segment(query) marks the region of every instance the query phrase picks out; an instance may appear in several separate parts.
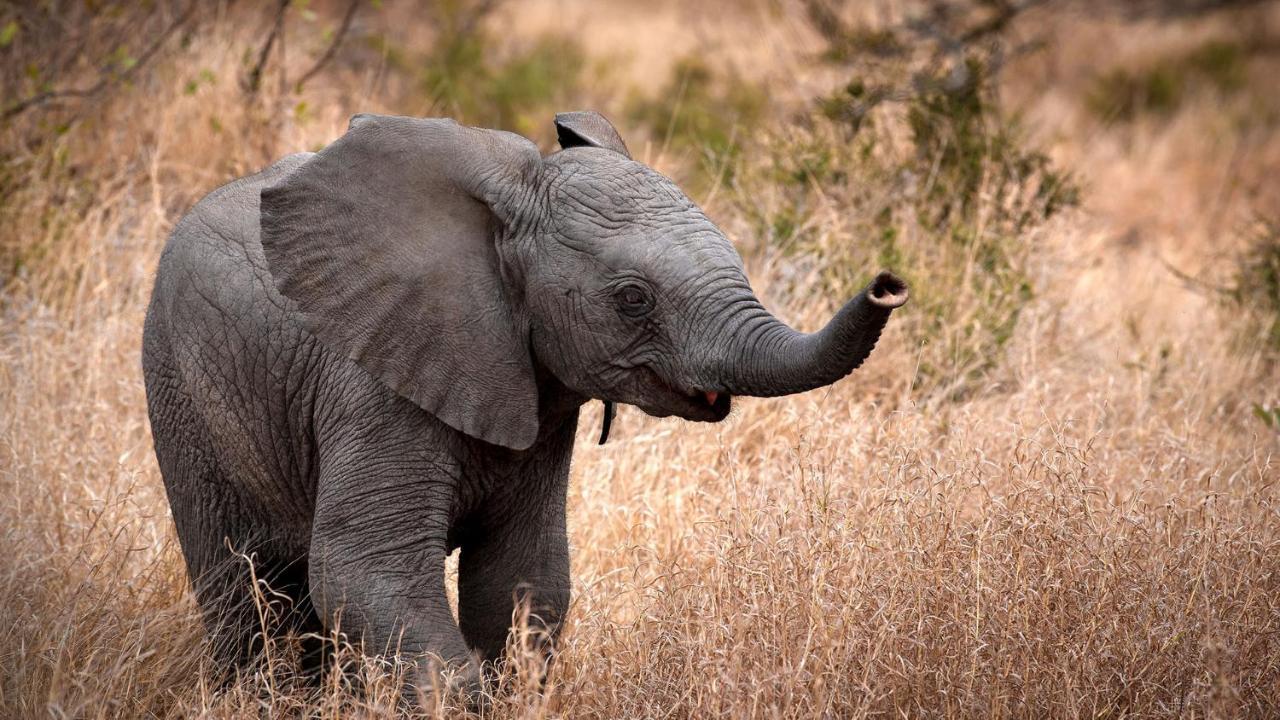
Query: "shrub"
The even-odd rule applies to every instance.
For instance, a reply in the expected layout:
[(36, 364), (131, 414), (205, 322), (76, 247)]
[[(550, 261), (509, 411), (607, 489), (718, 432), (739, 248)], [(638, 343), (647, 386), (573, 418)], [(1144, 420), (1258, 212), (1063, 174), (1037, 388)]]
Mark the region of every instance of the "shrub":
[(443, 113), (469, 124), (510, 130), (527, 136), (542, 137), (549, 135), (548, 117), (564, 107), (580, 86), (586, 59), (580, 45), (572, 37), (540, 36), (525, 45), (515, 44), (511, 52), (500, 54), (484, 25), (484, 17), (492, 8), (492, 3), (453, 0), (442, 4), (436, 9), (437, 43), (422, 62), (421, 87)]
[(1216, 40), (1206, 43), (1183, 55), (1166, 56), (1143, 69), (1115, 68), (1094, 79), (1093, 89), (1085, 96), (1089, 107), (1097, 116), (1109, 122), (1130, 122), (1143, 115), (1171, 116), (1192, 93), (1208, 89), (1224, 94), (1236, 92), (1245, 85), (1245, 51), (1238, 43)]
[(1259, 340), (1271, 350), (1280, 351), (1280, 223), (1268, 220), (1259, 222), (1247, 249), (1240, 257), (1231, 283), (1225, 290), (1229, 303), (1244, 313), (1246, 320), (1245, 326), (1250, 345)]
[(653, 97), (634, 95), (628, 103), (627, 116), (632, 122), (644, 129), (664, 146), (692, 154), (697, 158), (690, 184), (695, 194), (704, 192), (717, 183), (733, 181), (742, 159), (743, 141), (762, 118), (768, 100), (762, 90), (734, 75), (714, 72), (705, 60), (690, 55), (675, 63), (665, 86)]
[(1018, 233), (1078, 201), (1077, 189), (1066, 175), (1054, 170), (1046, 154), (1025, 147), (1016, 124), (1002, 115), (991, 99), (986, 67), (976, 58), (965, 60), (965, 81), (951, 89), (937, 84), (908, 103), (907, 120), (916, 153), (915, 171), (931, 173), (924, 189), (921, 222), (941, 229), (954, 220), (970, 225), (977, 223), (979, 213), (990, 210), (1001, 232)]

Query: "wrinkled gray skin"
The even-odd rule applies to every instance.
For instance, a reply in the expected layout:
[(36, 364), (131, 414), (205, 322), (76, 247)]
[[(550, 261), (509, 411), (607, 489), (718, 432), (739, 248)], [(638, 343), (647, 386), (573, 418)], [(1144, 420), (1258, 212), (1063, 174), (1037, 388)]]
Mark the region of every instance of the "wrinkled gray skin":
[[(341, 628), (372, 653), (394, 650), (453, 663), (474, 684), (480, 661), (500, 658), (518, 597), (553, 638), (568, 605), (570, 583), (565, 521), (566, 483), (580, 405), (593, 398), (634, 405), (653, 415), (717, 422), (728, 415), (731, 395), (778, 396), (831, 384), (857, 367), (870, 352), (891, 311), (908, 298), (902, 281), (884, 272), (817, 334), (798, 334), (771, 316), (753, 296), (731, 242), (672, 182), (630, 158), (612, 126), (593, 112), (557, 116), (562, 151), (544, 158), (524, 137), (436, 120), (356, 115), (347, 134), (317, 154), (290, 155), (262, 173), (233, 182), (204, 198), (176, 227), (162, 255), (145, 329), (143, 363), (156, 451), (190, 574), (219, 653), (240, 662), (254, 653), (257, 627), (242, 553), (252, 557), (257, 575), (288, 599), (289, 621), (300, 629), (321, 631), (340, 616)], [(444, 559), (461, 547), (457, 623), (446, 600)]]

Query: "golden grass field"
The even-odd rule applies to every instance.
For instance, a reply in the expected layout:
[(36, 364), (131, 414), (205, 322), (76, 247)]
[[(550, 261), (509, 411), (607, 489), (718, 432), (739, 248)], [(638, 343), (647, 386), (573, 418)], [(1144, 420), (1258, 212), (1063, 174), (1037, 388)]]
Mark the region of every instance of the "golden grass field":
[[(822, 40), (798, 2), (600, 3), (542, 0), (502, 5), (481, 19), (495, 68), (533, 47), (574, 49), (572, 86), (536, 62), (522, 74), (458, 82), (553, 80), (495, 116), (551, 149), (553, 110), (594, 107), (613, 117), (637, 157), (682, 181), (741, 248), (756, 289), (783, 318), (811, 331), (880, 267), (879, 232), (892, 225), (898, 266), (913, 292), (864, 368), (830, 388), (784, 399), (743, 401), (720, 426), (654, 419), (622, 407), (609, 444), (597, 448), (600, 404), (585, 409), (568, 502), (575, 600), (545, 692), (538, 692), (533, 656), (516, 654), (486, 717), (1280, 717), (1280, 350), (1263, 274), (1244, 272), (1258, 252), (1275, 252), (1280, 211), (1280, 6), (1268, 2), (1197, 15), (1122, 17), (1085, 3), (1019, 15), (1010, 33), (1037, 44), (1008, 58), (998, 80), (1001, 114), (1079, 186), (1079, 204), (999, 235), (1007, 254), (993, 267), (979, 241), (946, 240), (915, 217), (935, 201), (903, 194), (901, 164), (911, 157), (906, 102), (877, 107), (853, 141), (811, 118), (814, 100), (849, 81), (849, 69), (814, 59)], [(139, 360), (142, 317), (165, 234), (202, 194), (281, 155), (329, 143), (355, 111), (454, 116), (481, 124), (506, 97), (438, 93), (457, 65), (423, 77), (416, 68), (451, 26), (410, 2), (362, 6), (342, 50), (301, 89), (291, 85), (320, 56), (346, 6), (313, 1), (285, 13), (286, 43), (266, 64), (261, 90), (251, 97), (240, 83), (271, 26), (275, 4), (211, 4), (191, 30), (101, 94), (22, 111), (0, 125), (0, 614), (0, 718), (380, 717), (396, 711), (396, 665), (362, 660), (312, 686), (293, 678), (286, 646), (228, 688), (215, 683), (151, 446)], [(1185, 82), (1165, 106), (1148, 96), (1123, 120), (1094, 112), (1107, 77), (1164, 65)], [(680, 143), (678, 119), (700, 101), (741, 153), (708, 169), (696, 142)], [(769, 158), (825, 141), (843, 180), (778, 182)], [(997, 192), (994, 171), (980, 173), (968, 230), (985, 239), (1014, 198)], [(1212, 42), (1231, 43), (1230, 83), (1199, 82), (1181, 59)], [(850, 23), (892, 27), (912, 6), (881, 2), (845, 11)], [(24, 51), (25, 12), (0, 4), (0, 27), (19, 22), (0, 55)], [(691, 57), (712, 75), (695, 93), (678, 68)], [(57, 82), (91, 84), (96, 67), (73, 64)], [(458, 714), (458, 698), (436, 694), (423, 712)], [(992, 307), (1018, 307), (999, 336), (992, 335)], [(1033, 290), (1011, 299), (1003, 284), (1013, 272)], [(158, 3), (151, 36), (179, 13)], [(756, 88), (752, 101), (725, 99), (739, 85)], [(722, 106), (754, 108), (740, 124)], [(875, 138), (862, 155), (839, 150)]]

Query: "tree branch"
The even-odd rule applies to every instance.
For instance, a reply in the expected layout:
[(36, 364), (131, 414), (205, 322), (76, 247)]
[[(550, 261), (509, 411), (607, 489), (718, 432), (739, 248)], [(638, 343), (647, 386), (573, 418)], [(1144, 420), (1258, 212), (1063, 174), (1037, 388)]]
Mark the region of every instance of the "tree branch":
[(0, 119), (7, 120), (29, 109), (63, 98), (86, 98), (94, 96), (113, 84), (130, 79), (155, 55), (170, 37), (192, 17), (199, 1), (194, 0), (187, 7), (144, 51), (132, 66), (119, 73), (104, 72), (94, 84), (86, 88), (73, 88), (43, 91), (13, 104), (0, 113)]
[(336, 54), (346, 35), (352, 23), (361, 0), (351, 0), (341, 23), (334, 36), (332, 41), (326, 50), (309, 70), (304, 73), (295, 85), (296, 90), (301, 90), (307, 81), (320, 71)]
[(276, 13), (272, 29), (268, 35), (259, 53), (258, 59), (255, 65), (246, 77), (245, 87), (250, 95), (255, 94), (261, 87), (261, 77), (270, 54), (278, 36), (283, 33), (285, 13), (292, 0), (280, 0)]

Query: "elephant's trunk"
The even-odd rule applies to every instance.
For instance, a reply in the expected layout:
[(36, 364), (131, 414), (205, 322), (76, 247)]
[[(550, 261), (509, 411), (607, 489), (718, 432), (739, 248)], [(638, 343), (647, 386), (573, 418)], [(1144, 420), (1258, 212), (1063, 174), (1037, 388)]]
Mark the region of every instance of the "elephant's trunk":
[(881, 272), (861, 293), (847, 303), (821, 331), (810, 334), (797, 332), (760, 308), (736, 335), (733, 348), (725, 355), (725, 366), (719, 380), (730, 394), (765, 397), (778, 396), (807, 391), (833, 383), (856, 369), (872, 351), (892, 310), (904, 304), (908, 298), (908, 289), (903, 281), (890, 272)]

